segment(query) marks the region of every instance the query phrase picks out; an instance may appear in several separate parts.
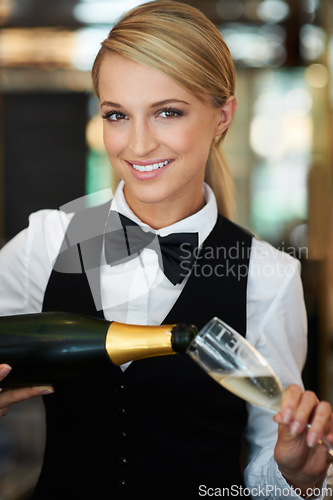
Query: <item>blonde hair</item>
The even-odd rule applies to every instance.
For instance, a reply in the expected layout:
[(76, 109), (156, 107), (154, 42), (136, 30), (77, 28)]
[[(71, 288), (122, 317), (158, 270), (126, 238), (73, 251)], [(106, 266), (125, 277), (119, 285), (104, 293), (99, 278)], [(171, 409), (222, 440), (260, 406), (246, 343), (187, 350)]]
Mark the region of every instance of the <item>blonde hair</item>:
[[(228, 98), (234, 94), (235, 86), (235, 74), (234, 65), (229, 50), (217, 28), (201, 11), (189, 5), (170, 0), (157, 0), (136, 7), (123, 16), (111, 30), (96, 57), (92, 70), (93, 90), (99, 97), (99, 70), (105, 54), (115, 53), (134, 61), (162, 72), (200, 99), (208, 95), (213, 107), (219, 108), (223, 106)], [(226, 134), (227, 130), (219, 137), (214, 139), (206, 167), (205, 181), (209, 184), (215, 193), (220, 213), (231, 218), (234, 208), (234, 190), (232, 177), (220, 145)]]

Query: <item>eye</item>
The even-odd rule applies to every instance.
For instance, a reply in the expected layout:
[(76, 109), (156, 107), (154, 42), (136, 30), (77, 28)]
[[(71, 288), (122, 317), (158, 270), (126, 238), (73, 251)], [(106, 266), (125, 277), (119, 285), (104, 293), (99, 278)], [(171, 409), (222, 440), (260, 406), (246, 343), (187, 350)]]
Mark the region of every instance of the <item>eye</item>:
[(172, 108), (167, 108), (158, 112), (157, 116), (164, 118), (176, 118), (183, 115), (183, 112), (179, 110)]
[(120, 121), (128, 119), (128, 116), (118, 111), (109, 111), (102, 115), (102, 118), (108, 121), (113, 122)]

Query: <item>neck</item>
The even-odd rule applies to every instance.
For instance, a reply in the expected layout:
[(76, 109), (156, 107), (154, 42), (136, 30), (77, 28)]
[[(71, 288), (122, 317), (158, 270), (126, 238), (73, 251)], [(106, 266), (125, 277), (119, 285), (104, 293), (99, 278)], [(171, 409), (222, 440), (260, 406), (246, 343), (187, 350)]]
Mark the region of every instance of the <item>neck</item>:
[(124, 194), (127, 202), (131, 209), (140, 220), (154, 229), (157, 230), (171, 225), (192, 215), (202, 209), (205, 204), (205, 202), (202, 191), (200, 196), (192, 196), (180, 203), (173, 200), (168, 200), (158, 203), (141, 202), (136, 199), (132, 199), (131, 193), (127, 192), (125, 184)]

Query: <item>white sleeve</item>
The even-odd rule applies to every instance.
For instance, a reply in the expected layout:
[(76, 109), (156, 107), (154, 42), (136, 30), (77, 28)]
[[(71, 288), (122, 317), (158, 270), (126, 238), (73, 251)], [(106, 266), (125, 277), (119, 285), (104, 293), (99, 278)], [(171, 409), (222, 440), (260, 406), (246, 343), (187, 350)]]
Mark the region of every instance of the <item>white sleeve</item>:
[[(307, 325), (302, 286), (300, 276), (300, 263), (288, 255), (277, 251), (266, 243), (254, 240), (250, 264), (249, 274), (247, 312), (248, 325), (246, 338), (261, 352), (278, 376), (284, 388), (293, 383), (297, 384), (302, 386), (301, 372), (305, 362), (307, 349)], [(249, 416), (246, 431), (246, 438), (249, 449), (248, 463), (244, 473), (246, 485), (253, 492), (253, 496), (276, 499), (297, 498), (294, 490), (290, 487), (281, 474), (274, 459), (274, 449), (277, 439), (277, 425), (273, 420), (274, 412), (256, 407), (252, 405), (248, 405)]]
[(41, 312), (44, 294), (55, 259), (59, 250), (71, 216), (56, 210), (43, 210), (32, 214), (29, 218), (29, 226), (18, 234), (3, 247), (0, 252), (0, 316), (9, 315)]

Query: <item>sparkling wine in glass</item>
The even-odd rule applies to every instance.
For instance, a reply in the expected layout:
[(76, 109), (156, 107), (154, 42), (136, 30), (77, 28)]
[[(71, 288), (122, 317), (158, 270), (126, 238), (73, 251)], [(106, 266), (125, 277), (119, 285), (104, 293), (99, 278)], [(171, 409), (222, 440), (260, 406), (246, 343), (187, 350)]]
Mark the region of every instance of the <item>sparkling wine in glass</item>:
[(201, 330), (188, 347), (187, 352), (211, 377), (227, 389), (238, 396), (255, 405), (278, 411), (280, 407), (283, 391), (282, 386), (277, 376), (262, 355), (243, 337), (227, 324), (218, 318), (212, 318)]
[[(283, 388), (278, 377), (262, 355), (243, 337), (236, 331), (220, 319), (215, 317), (206, 324), (196, 336), (187, 349), (187, 354), (205, 371), (215, 380), (231, 392), (252, 404), (278, 412), (280, 408), (283, 394)], [(333, 456), (332, 446), (324, 438), (318, 443), (325, 445), (330, 455)], [(311, 424), (306, 425), (310, 428)]]

